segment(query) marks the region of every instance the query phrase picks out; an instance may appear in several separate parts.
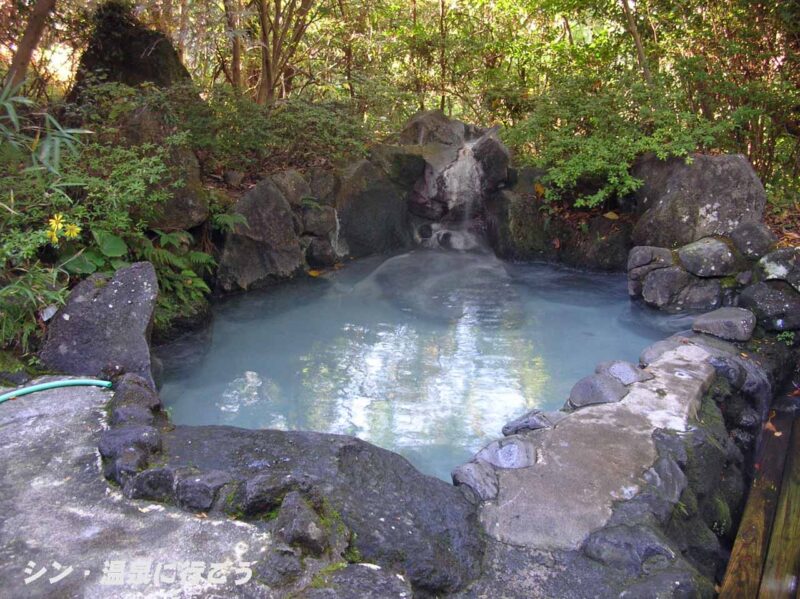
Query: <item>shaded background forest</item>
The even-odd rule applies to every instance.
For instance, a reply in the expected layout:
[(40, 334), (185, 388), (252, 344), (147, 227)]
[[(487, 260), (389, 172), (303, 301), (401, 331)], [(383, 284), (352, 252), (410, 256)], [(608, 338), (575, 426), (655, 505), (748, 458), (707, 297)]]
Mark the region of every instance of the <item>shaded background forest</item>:
[[(105, 4), (90, 1), (22, 0), (4, 3), (0, 11), (0, 70), (6, 73), (0, 109), (3, 136), (1, 201), (6, 205), (0, 225), (5, 311), (0, 310), (0, 343), (25, 346), (41, 326), (40, 308), (61, 301), (71, 278), (144, 258), (158, 263), (164, 321), (206, 292), (202, 274), (212, 266), (213, 230), (194, 231), (189, 242), (183, 233), (148, 227), (146, 211), (164, 198), (158, 183), (169, 179), (172, 147), (187, 147), (198, 156), (206, 184), (216, 188), (232, 170), (251, 180), (280, 167), (327, 167), (364, 153), (369, 143), (397, 132), (415, 111), (436, 108), (467, 122), (498, 126), (517, 163), (547, 167), (547, 200), (568, 209), (609, 208), (639, 185), (628, 172), (635, 158), (645, 152), (683, 156), (695, 151), (745, 153), (764, 182), (769, 195), (768, 220), (787, 239), (796, 241), (800, 184), (800, 2), (737, 0), (148, 0)], [(77, 109), (68, 93), (83, 76), (77, 66), (91, 36), (110, 14), (158, 31), (172, 41), (191, 78), (179, 86), (163, 87), (151, 78), (143, 87), (96, 79)], [(139, 105), (157, 109), (169, 126), (168, 142), (154, 145), (125, 134), (126, 115)], [(223, 230), (231, 225), (224, 194), (212, 191), (210, 226)]]

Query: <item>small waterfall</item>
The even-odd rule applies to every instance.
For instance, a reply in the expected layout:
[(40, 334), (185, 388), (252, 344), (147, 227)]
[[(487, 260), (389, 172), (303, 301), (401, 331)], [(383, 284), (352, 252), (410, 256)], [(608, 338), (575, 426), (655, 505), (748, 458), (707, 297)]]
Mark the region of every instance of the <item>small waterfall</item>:
[(481, 166), (475, 158), (472, 149), (477, 140), (465, 142), (459, 150), (456, 158), (442, 173), (440, 180), (440, 192), (450, 212), (458, 212), (464, 221), (469, 220), (474, 213), (476, 207), (482, 199), (482, 186), (483, 172)]
[(438, 179), (438, 199), (447, 206), (447, 215), (442, 222), (431, 224), (426, 230), (422, 244), (427, 247), (440, 248), (461, 251), (478, 250), (481, 246), (480, 237), (470, 229), (471, 222), (481, 204), (483, 196), (483, 170), (473, 153), (473, 147), (478, 140), (466, 141), (459, 149), (454, 160), (442, 171)]

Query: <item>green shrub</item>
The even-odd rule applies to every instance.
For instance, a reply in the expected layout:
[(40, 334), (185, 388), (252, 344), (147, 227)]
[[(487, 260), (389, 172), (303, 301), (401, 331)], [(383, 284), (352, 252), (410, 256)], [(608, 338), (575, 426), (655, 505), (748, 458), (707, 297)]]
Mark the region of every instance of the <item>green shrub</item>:
[(518, 161), (548, 168), (546, 200), (570, 199), (575, 207), (594, 207), (614, 198), (622, 197), (637, 189), (640, 184), (630, 173), (630, 167), (638, 156), (646, 152), (654, 152), (661, 157), (684, 156), (714, 145), (730, 128), (730, 124), (709, 122), (690, 112), (681, 112), (671, 97), (642, 83), (635, 72), (619, 74), (612, 82), (601, 82), (594, 74), (583, 75), (579, 73), (560, 78), (548, 91), (537, 98), (534, 108), (529, 116), (504, 132), (505, 139), (515, 152)]
[[(158, 148), (149, 144), (126, 146), (118, 144), (120, 138), (109, 120), (93, 135), (64, 129), (52, 120), (46, 121), (44, 141), (54, 147), (48, 136), (60, 137), (61, 145), (70, 149), (66, 153), (59, 150), (44, 154), (35, 137), (28, 138), (22, 125), (14, 126), (0, 138), (0, 197), (5, 199), (0, 206), (0, 285), (0, 346), (15, 346), (25, 352), (33, 348), (43, 327), (42, 309), (63, 303), (70, 284), (94, 272), (110, 273), (137, 260), (147, 260), (155, 264), (160, 291), (156, 312), (156, 323), (162, 325), (203, 301), (209, 290), (202, 277), (214, 265), (211, 255), (195, 249), (195, 240), (186, 232), (166, 233), (148, 228), (160, 205), (169, 197), (174, 180), (166, 159), (172, 143), (181, 143), (180, 135)], [(118, 116), (131, 109), (130, 96), (122, 86), (110, 86), (103, 102), (118, 111)], [(12, 121), (8, 106), (4, 107), (5, 122)], [(92, 142), (77, 144), (77, 134)], [(12, 110), (22, 103), (15, 101)]]

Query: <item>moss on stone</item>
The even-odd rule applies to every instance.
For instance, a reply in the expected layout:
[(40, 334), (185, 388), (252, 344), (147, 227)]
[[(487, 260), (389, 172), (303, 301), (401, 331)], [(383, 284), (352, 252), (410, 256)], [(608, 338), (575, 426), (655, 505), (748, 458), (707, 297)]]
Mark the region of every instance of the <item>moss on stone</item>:
[(12, 353), (8, 351), (0, 351), (0, 372), (4, 372), (13, 373), (20, 372), (25, 370), (25, 365)]
[(708, 503), (706, 509), (707, 512), (706, 521), (712, 531), (719, 537), (725, 537), (730, 533), (732, 526), (732, 520), (729, 506), (719, 491), (717, 491)]
[(337, 562), (330, 564), (319, 571), (313, 578), (310, 584), (310, 588), (319, 589), (329, 587), (331, 583), (328, 577), (332, 574), (347, 567), (348, 563), (343, 561), (341, 562)]

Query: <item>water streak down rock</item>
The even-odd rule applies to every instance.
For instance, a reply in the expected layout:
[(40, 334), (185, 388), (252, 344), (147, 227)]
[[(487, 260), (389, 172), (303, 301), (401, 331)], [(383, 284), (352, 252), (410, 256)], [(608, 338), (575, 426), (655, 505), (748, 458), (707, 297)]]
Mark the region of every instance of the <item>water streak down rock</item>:
[(498, 189), (508, 178), (509, 153), (498, 137), (496, 128), (480, 129), (448, 118), (440, 111), (428, 111), (416, 115), (400, 135), (399, 140), (404, 150), (391, 152), (396, 163), (399, 154), (404, 155), (410, 153), (424, 159), (424, 173), (414, 184), (409, 196), (409, 212), (424, 219), (452, 224), (457, 222), (463, 229), (480, 210), (483, 200)]

